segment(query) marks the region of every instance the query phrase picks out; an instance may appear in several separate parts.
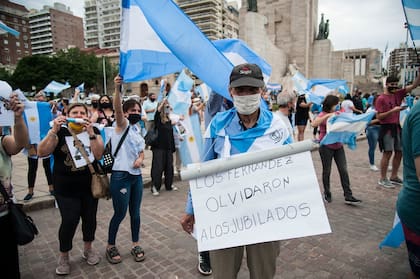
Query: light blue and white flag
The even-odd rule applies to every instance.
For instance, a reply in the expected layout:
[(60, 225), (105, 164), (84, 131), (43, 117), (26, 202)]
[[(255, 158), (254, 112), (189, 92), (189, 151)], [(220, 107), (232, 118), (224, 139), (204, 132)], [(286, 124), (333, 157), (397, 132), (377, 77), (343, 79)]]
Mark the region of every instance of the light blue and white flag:
[(1, 21), (0, 22), (0, 34), (4, 34), (9, 33), (15, 36), (16, 37), (18, 37), (20, 33), (16, 30), (8, 26)]
[(215, 115), (205, 133), (204, 138), (207, 139), (213, 139), (219, 137), (224, 137), (224, 144), (222, 153), (222, 157), (228, 157), (231, 155), (240, 153), (256, 151), (265, 149), (279, 145), (288, 144), (293, 142), (292, 136), (290, 135), (286, 126), (279, 116), (265, 109), (260, 109), (260, 115), (257, 126), (252, 129), (245, 130), (232, 135), (227, 136), (225, 129), (237, 115), (236, 107), (227, 111), (221, 112)]
[(80, 92), (84, 92), (84, 81), (83, 83), (77, 86), (77, 88)]
[(69, 83), (67, 82), (64, 84), (55, 81), (51, 81), (43, 90), (45, 92), (49, 93), (53, 93), (56, 95), (62, 91), (71, 87)]
[(182, 163), (185, 166), (192, 163), (196, 163), (201, 162), (201, 155), (203, 151), (203, 139), (201, 131), (199, 115), (198, 113), (194, 113), (191, 115), (187, 115), (179, 122), (184, 126), (185, 130), (183, 137), (183, 141), (180, 142), (180, 146), (179, 150)]
[[(125, 82), (143, 80), (151, 77), (151, 72), (158, 72), (157, 76), (175, 72), (187, 67), (197, 76), (214, 90), (226, 98), (231, 99), (228, 92), (229, 76), (233, 66), (229, 61), (208, 39), (172, 0), (155, 0), (151, 1), (131, 0), (123, 0), (120, 69), (120, 73), (123, 77)], [(173, 56), (183, 62), (177, 63)]]
[(166, 84), (167, 80), (166, 82), (163, 78), (160, 83), (160, 86), (159, 93), (157, 97), (157, 101), (160, 102), (162, 101), (165, 88)]
[(202, 84), (196, 87), (195, 88), (196, 94), (200, 96), (205, 103), (209, 100), (210, 94), (212, 91), (212, 90), (207, 84), (203, 83)]
[(416, 0), (402, 0), (403, 9), (405, 14), (406, 20), (408, 24), (408, 28), (412, 39), (414, 41), (420, 41), (420, 1)]
[(330, 79), (310, 79), (307, 85), (307, 90), (309, 90), (314, 94), (318, 96), (324, 97), (330, 93), (336, 91), (342, 94), (342, 95), (346, 95), (349, 91), (349, 89), (345, 80)]
[(402, 243), (405, 239), (401, 222), (397, 213), (395, 213), (393, 227), (391, 230), (384, 239), (379, 245), (380, 250), (383, 246), (387, 246), (389, 247), (396, 248), (400, 247)]
[(184, 115), (188, 114), (189, 109), (191, 105), (191, 91), (193, 84), (193, 80), (186, 74), (184, 69), (180, 74), (172, 87), (168, 97), (168, 101), (172, 108), (174, 114), (180, 115)]
[(50, 128), (50, 121), (52, 121), (53, 117), (51, 110), (50, 103), (46, 102), (27, 101), (25, 104), (24, 113), (24, 117), (28, 130), (30, 144), (38, 144), (47, 134)]
[(400, 126), (403, 127), (406, 117), (408, 116), (410, 112), (410, 108), (408, 107), (407, 109), (403, 110), (400, 111)]
[(272, 70), (271, 66), (262, 58), (251, 49), (246, 43), (241, 40), (237, 39), (223, 39), (219, 40), (214, 40), (213, 43), (215, 46), (234, 66), (245, 63), (250, 63), (257, 64), (261, 68), (263, 75), (265, 83), (267, 83), (271, 74)]
[(350, 149), (354, 150), (357, 146), (356, 139), (359, 134), (363, 132), (374, 116), (376, 112), (371, 112), (358, 115), (347, 113), (343, 113), (337, 114), (331, 117), (327, 121), (327, 133), (320, 143), (322, 145), (332, 144), (336, 143), (340, 143), (347, 144)]
[(272, 91), (276, 91), (278, 92), (282, 90), (282, 85), (278, 83), (267, 83), (267, 90)]

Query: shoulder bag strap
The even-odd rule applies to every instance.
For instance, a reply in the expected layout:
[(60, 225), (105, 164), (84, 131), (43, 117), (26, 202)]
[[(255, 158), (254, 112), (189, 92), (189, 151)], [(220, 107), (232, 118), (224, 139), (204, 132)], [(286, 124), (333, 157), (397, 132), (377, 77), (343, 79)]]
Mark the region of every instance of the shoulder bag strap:
[(129, 125), (131, 124), (128, 124), (128, 126), (125, 131), (119, 142), (115, 151), (113, 155), (114, 159), (115, 158), (118, 152), (122, 145), (122, 144), (126, 137), (128, 133), (130, 127)]
[(82, 155), (85, 160), (87, 163), (90, 171), (93, 176), (95, 173), (94, 167), (93, 166), (89, 159), (85, 149), (84, 149), (83, 145), (80, 140), (79, 140), (74, 132), (70, 129), (67, 130), (72, 134), (72, 135), (75, 141), (75, 144), (77, 148)]

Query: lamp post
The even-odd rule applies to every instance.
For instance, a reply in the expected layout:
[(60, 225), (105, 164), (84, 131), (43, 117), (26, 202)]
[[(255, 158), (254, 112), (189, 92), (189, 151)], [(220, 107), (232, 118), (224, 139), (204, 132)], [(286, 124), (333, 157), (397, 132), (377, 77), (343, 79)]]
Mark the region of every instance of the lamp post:
[(105, 61), (105, 56), (102, 56), (102, 60), (103, 72), (103, 82), (104, 90), (104, 94), (107, 95), (107, 87), (106, 76)]

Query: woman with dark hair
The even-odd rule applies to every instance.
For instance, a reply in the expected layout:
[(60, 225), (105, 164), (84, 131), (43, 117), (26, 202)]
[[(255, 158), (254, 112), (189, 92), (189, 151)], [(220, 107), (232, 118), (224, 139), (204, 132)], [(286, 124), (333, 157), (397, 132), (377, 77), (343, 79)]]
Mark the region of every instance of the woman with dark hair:
[(375, 112), (375, 115), (369, 124), (366, 129), (366, 135), (368, 142), (369, 150), (368, 148), (368, 153), (370, 166), (370, 170), (375, 171), (379, 171), (375, 164), (375, 153), (378, 141), (380, 128), (380, 124), (378, 119), (376, 117), (376, 112), (375, 105), (377, 97), (378, 96), (375, 96), (372, 104), (366, 111), (366, 113)]
[(103, 125), (108, 127), (112, 126), (115, 120), (115, 118), (112, 99), (108, 96), (107, 95), (103, 95), (99, 98), (98, 103), (99, 109), (92, 115), (91, 119), (92, 121)]
[(338, 142), (332, 144), (324, 145), (322, 144), (322, 140), (325, 136), (327, 132), (326, 127), (328, 118), (336, 114), (336, 107), (339, 102), (339, 98), (334, 95), (327, 95), (324, 100), (321, 113), (312, 122), (312, 127), (319, 127), (320, 133), (319, 138), (321, 142), (319, 149), (319, 153), (321, 158), (323, 170), (322, 173), (322, 177), (324, 189), (324, 198), (328, 203), (332, 202), (332, 197), (330, 189), (330, 179), (332, 160), (334, 160), (338, 169), (343, 190), (346, 204), (357, 204), (361, 202), (361, 200), (355, 198), (352, 194), (348, 172), (344, 148), (342, 143)]
[(153, 154), (151, 171), (152, 183), (151, 191), (154, 196), (160, 195), (159, 194), (162, 182), (162, 175), (164, 172), (165, 180), (164, 178), (165, 189), (169, 191), (178, 189), (172, 185), (174, 173), (173, 162), (173, 154), (175, 151), (175, 144), (172, 123), (169, 117), (170, 111), (171, 109), (166, 97), (158, 106), (155, 116), (155, 126), (158, 131), (159, 138), (157, 146), (152, 146), (152, 152)]
[(98, 200), (92, 196), (91, 187), (91, 182), (92, 176), (86, 161), (81, 153), (75, 145), (75, 141), (72, 135), (74, 133), (84, 147), (91, 162), (94, 161), (93, 166), (96, 166), (96, 160), (100, 159), (104, 150), (103, 142), (98, 129), (89, 120), (87, 107), (83, 104), (79, 103), (73, 103), (68, 108), (67, 116), (59, 116), (53, 120), (53, 125), (46, 137), (38, 144), (38, 157), (44, 157), (54, 154), (53, 181), (55, 189), (55, 196), (61, 216), (61, 223), (59, 231), (60, 254), (56, 270), (56, 274), (61, 275), (66, 275), (70, 273), (70, 267), (69, 252), (72, 248), (72, 241), (80, 219), (82, 220), (82, 231), (84, 244), (84, 248), (82, 256), (89, 265), (96, 265), (101, 260), (98, 254), (92, 247), (92, 243), (95, 237)]
[(136, 99), (128, 99), (122, 106), (120, 87), (122, 83), (122, 78), (118, 76), (114, 78), (115, 89), (114, 94), (115, 123), (116, 122), (114, 135), (111, 138), (112, 150), (113, 154), (122, 139), (121, 147), (115, 159), (112, 171), (110, 189), (113, 204), (114, 214), (109, 224), (108, 243), (106, 250), (106, 257), (109, 262), (113, 264), (120, 263), (122, 259), (116, 245), (116, 238), (119, 227), (129, 208), (131, 228), (132, 247), (131, 254), (136, 262), (144, 261), (145, 257), (145, 253), (139, 243), (140, 227), (140, 209), (143, 191), (143, 183), (142, 179), (141, 168), (144, 158), (144, 151), (145, 145), (144, 140), (141, 135), (141, 130), (138, 124), (141, 118), (141, 105)]

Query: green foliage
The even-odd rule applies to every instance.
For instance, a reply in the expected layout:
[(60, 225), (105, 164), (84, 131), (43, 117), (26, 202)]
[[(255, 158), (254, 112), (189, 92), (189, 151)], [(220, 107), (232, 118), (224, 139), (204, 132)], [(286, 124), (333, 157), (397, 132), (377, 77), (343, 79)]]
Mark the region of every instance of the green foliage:
[[(103, 73), (102, 64), (102, 59), (97, 57), (92, 53), (85, 53), (76, 48), (59, 51), (55, 56), (35, 55), (23, 58), (19, 61), (16, 69), (10, 79), (15, 88), (19, 88), (25, 91), (31, 91), (32, 86), (35, 86), (37, 90), (44, 88), (47, 84), (53, 80), (63, 83), (68, 82), (74, 87), (84, 82), (86, 88), (94, 87), (98, 84), (102, 84)], [(106, 69), (107, 79), (111, 79), (117, 71), (110, 63), (106, 63)], [(2, 72), (0, 72), (0, 80), (2, 76)]]

